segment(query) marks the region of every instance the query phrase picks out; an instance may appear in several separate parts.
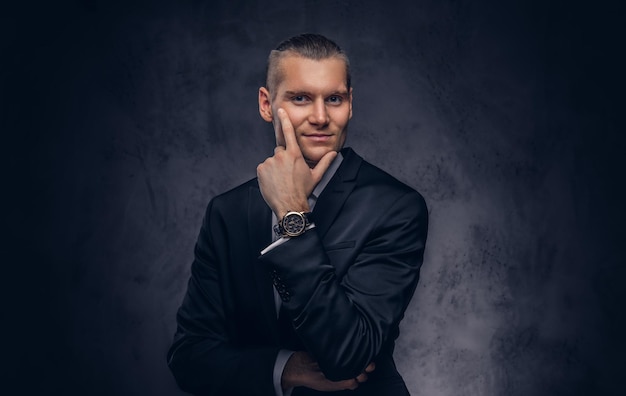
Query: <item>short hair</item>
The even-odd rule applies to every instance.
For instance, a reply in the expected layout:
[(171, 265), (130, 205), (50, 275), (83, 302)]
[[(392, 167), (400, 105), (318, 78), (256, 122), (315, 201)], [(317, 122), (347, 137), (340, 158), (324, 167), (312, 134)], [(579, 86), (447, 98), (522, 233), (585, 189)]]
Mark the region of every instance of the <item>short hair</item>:
[(295, 55), (314, 60), (321, 60), (335, 57), (344, 61), (346, 70), (346, 86), (349, 91), (351, 84), (350, 63), (347, 55), (336, 43), (322, 35), (307, 33), (292, 37), (280, 43), (275, 49), (271, 51), (267, 61), (266, 78), (266, 87), (274, 96), (274, 91), (276, 87), (280, 82), (282, 78), (282, 72), (279, 67), (279, 61), (284, 57), (288, 55)]

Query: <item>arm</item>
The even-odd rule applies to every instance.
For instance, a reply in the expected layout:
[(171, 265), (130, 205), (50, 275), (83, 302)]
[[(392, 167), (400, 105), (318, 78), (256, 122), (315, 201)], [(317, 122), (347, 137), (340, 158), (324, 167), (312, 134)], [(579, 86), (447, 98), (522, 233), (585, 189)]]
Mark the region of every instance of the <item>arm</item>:
[(231, 341), (228, 334), (222, 290), (219, 252), (215, 247), (228, 245), (225, 239), (224, 223), (219, 213), (214, 210), (212, 201), (208, 206), (195, 249), (195, 257), (186, 295), (177, 315), (178, 326), (173, 345), (168, 352), (168, 364), (182, 390), (197, 394), (265, 395), (274, 393), (272, 378), (274, 363), (279, 349), (272, 347), (244, 347), (235, 345)]
[[(427, 211), (423, 199), (417, 192), (405, 190), (405, 196), (399, 197), (397, 191), (391, 195), (397, 198), (384, 206), (377, 206), (375, 212), (379, 214), (374, 223), (363, 224), (352, 230), (361, 234), (357, 255), (350, 259), (348, 272), (339, 280), (315, 228), (265, 254), (261, 259), (281, 277), (286, 289), (294, 296), (283, 305), (291, 316), (296, 330), (328, 379), (339, 380), (357, 377), (372, 359), (376, 357), (386, 342), (395, 338), (398, 324), (415, 289), (422, 261), (427, 229)], [(314, 168), (308, 170), (298, 145), (293, 127), (286, 113), (279, 108), (276, 134), (284, 137), (285, 147), (277, 146), (275, 154), (257, 167), (257, 174), (263, 198), (279, 219), (289, 210), (309, 210), (306, 200), (334, 157), (334, 152), (327, 153)], [(373, 204), (361, 206), (355, 201), (355, 205), (369, 211)]]
[(381, 210), (366, 240), (352, 260), (346, 273), (339, 279), (325, 251), (317, 232), (313, 229), (264, 255), (261, 260), (276, 271), (292, 298), (283, 305), (291, 315), (297, 332), (328, 379), (337, 380), (356, 377), (378, 354), (389, 339), (402, 317), (416, 286), (422, 261), (427, 227), (427, 213), (424, 201), (418, 193), (411, 191)]

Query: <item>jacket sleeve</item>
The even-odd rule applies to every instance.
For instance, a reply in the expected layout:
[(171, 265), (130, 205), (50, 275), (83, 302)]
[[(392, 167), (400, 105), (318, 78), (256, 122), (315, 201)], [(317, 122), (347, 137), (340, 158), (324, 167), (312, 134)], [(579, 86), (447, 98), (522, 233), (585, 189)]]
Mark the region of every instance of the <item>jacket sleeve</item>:
[(308, 351), (316, 359), (327, 378), (334, 380), (354, 378), (378, 355), (387, 341), (393, 342), (398, 324), (402, 318), (416, 287), (422, 262), (427, 232), (427, 209), (423, 199), (415, 190), (405, 194), (378, 213), (373, 229), (362, 231), (367, 233), (347, 271), (339, 280), (315, 228), (266, 253), (260, 259), (275, 271), (275, 276), (289, 293), (288, 301), (283, 299), (284, 306), (291, 315), (295, 329)]
[(272, 347), (248, 347), (234, 344), (229, 337), (228, 326), (226, 321), (221, 280), (223, 276), (217, 246), (227, 246), (224, 234), (224, 220), (213, 207), (213, 200), (208, 207), (195, 248), (195, 256), (192, 266), (187, 292), (177, 315), (177, 331), (167, 357), (169, 366), (180, 388), (193, 394), (246, 395), (263, 395), (274, 394), (274, 388), (272, 379), (275, 360), (279, 349)]

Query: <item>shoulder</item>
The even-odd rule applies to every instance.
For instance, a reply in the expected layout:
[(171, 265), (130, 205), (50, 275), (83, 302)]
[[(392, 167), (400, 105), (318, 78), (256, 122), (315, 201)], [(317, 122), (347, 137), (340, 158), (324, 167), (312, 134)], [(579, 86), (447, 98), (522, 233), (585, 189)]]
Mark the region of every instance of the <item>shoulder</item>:
[(260, 193), (257, 178), (254, 178), (231, 189), (217, 195), (210, 199), (208, 204), (207, 211), (216, 210), (220, 212), (237, 210), (246, 206), (251, 197), (260, 197)]
[(426, 204), (422, 195), (414, 188), (400, 181), (392, 175), (367, 161), (359, 156), (354, 151), (350, 150), (347, 154), (348, 158), (351, 156), (357, 156), (360, 164), (356, 178), (355, 192), (360, 195), (370, 196), (382, 204), (386, 202), (393, 202), (401, 198), (408, 199), (419, 206), (425, 208)]
[(233, 199), (247, 196), (250, 192), (251, 189), (259, 189), (258, 185), (258, 181), (256, 177), (255, 177), (231, 189), (219, 194), (212, 199), (220, 201), (225, 200), (229, 200)]

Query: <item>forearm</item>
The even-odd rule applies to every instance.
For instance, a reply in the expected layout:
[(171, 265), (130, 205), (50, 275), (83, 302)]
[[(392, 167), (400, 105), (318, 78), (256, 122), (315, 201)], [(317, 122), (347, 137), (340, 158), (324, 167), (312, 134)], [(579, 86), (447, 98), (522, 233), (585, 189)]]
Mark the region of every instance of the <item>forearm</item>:
[(307, 351), (311, 353), (329, 379), (338, 380), (355, 377), (376, 357), (386, 343), (397, 334), (397, 326), (415, 289), (423, 256), (427, 222), (424, 203), (419, 196), (409, 196), (381, 217), (394, 219), (377, 226), (365, 246), (357, 246), (355, 256), (348, 259), (348, 270), (336, 269), (337, 262), (331, 263), (320, 238), (315, 230), (293, 239), (261, 257), (262, 262), (273, 270), (291, 296), (288, 301), (283, 301), (284, 307), (291, 315), (295, 329), (305, 345)]
[[(290, 273), (277, 266), (283, 282), (292, 295), (290, 301), (283, 301), (284, 309), (289, 311), (293, 318), (294, 326), (306, 349), (318, 363), (328, 379), (339, 380), (356, 377), (376, 355), (382, 345), (384, 335), (388, 329), (370, 321), (368, 313), (364, 312), (349, 298), (349, 294), (338, 281), (333, 269), (326, 258), (319, 254), (312, 241), (304, 243), (304, 239), (299, 241), (297, 249), (292, 245), (295, 254), (308, 254), (308, 260), (297, 263), (299, 271)], [(292, 262), (285, 254), (285, 249), (281, 249), (280, 261)], [(312, 233), (305, 238), (315, 239)], [(271, 251), (266, 259), (271, 259)]]
[(254, 395), (263, 396), (275, 393), (272, 379), (274, 362), (279, 351), (275, 348), (237, 348), (225, 344), (217, 345), (214, 341), (207, 339), (187, 339), (178, 344), (174, 344), (170, 353), (174, 352), (168, 360), (169, 366), (180, 388), (187, 392), (195, 394), (211, 394)]

